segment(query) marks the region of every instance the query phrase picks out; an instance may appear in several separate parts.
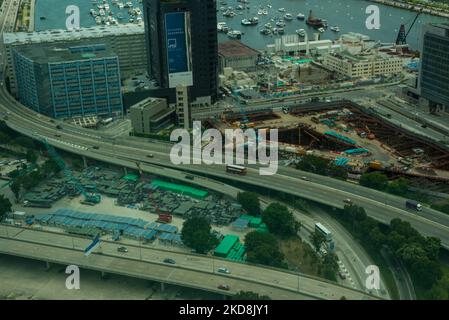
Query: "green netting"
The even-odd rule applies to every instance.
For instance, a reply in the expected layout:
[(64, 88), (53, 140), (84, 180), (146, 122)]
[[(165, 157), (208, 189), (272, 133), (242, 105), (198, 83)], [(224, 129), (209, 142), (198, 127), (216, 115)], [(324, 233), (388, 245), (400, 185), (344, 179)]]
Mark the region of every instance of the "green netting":
[(159, 187), (163, 189), (191, 196), (197, 198), (203, 199), (208, 196), (208, 192), (207, 191), (201, 190), (191, 187), (188, 186), (171, 183), (156, 179), (152, 181), (152, 185), (155, 186)]
[(231, 251), (236, 244), (239, 240), (239, 237), (235, 235), (226, 235), (224, 238), (216, 248), (214, 252), (214, 255), (224, 257), (228, 256)]

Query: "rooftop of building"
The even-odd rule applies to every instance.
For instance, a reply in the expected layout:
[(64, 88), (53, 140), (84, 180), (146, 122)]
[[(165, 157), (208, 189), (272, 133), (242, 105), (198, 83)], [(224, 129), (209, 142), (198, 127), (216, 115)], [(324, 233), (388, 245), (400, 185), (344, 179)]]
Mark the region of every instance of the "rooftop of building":
[(378, 53), (364, 53), (363, 55), (359, 54), (353, 54), (347, 51), (342, 51), (344, 52), (335, 53), (331, 53), (331, 55), (345, 61), (353, 63), (357, 63), (367, 61), (383, 60), (390, 59), (400, 59), (397, 57), (393, 57)]
[(48, 30), (32, 32), (27, 32), (5, 33), (3, 36), (3, 40), (5, 44), (15, 44), (38, 43), (86, 39), (101, 38), (109, 36), (117, 36), (144, 33), (144, 24), (139, 24), (130, 23), (126, 24), (122, 24), (118, 25), (85, 27), (71, 30), (61, 29)]
[(431, 25), (436, 27), (443, 28), (449, 30), (449, 23), (432, 23)]
[(236, 40), (230, 40), (232, 41), (228, 41), (220, 43), (219, 42), (218, 49), (219, 54), (225, 57), (237, 57), (256, 56), (260, 55), (260, 52), (244, 44), (240, 41)]
[(149, 97), (137, 103), (130, 107), (130, 109), (143, 109), (150, 108), (155, 105), (161, 103), (167, 103), (166, 99), (162, 98), (153, 97)]
[(34, 48), (32, 47), (22, 47), (15, 49), (19, 52), (36, 63), (53, 63), (86, 60), (117, 57), (115, 53), (104, 45), (87, 46), (57, 47), (49, 45), (47, 46)]

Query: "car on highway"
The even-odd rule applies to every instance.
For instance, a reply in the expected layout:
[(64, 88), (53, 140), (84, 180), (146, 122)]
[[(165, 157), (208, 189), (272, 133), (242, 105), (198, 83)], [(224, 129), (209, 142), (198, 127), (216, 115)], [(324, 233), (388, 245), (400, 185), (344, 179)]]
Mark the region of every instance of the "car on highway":
[(98, 150), (100, 148), (98, 146), (94, 146), (91, 148)]
[(170, 264), (176, 264), (176, 261), (170, 258), (166, 258), (162, 261), (165, 263)]
[(194, 176), (192, 175), (186, 175), (185, 178), (190, 180), (194, 180)]
[(61, 137), (61, 135), (59, 134), (55, 134), (55, 137)]
[(342, 201), (346, 204), (352, 205), (351, 204), (353, 203), (351, 199), (347, 198)]
[(128, 251), (127, 247), (123, 246), (121, 246), (117, 248), (117, 250), (118, 252), (127, 253)]
[(57, 126), (56, 124), (56, 129), (61, 130), (62, 128), (62, 126), (58, 124)]
[(220, 269), (219, 267), (217, 271), (220, 273), (229, 274), (230, 274), (230, 270), (228, 268), (224, 267), (220, 267)]
[(218, 287), (218, 289), (225, 290), (225, 291), (229, 291), (230, 289), (230, 287), (228, 285), (224, 284), (220, 284)]
[(148, 154), (147, 156), (148, 158), (152, 158), (155, 156), (152, 154)]
[(304, 176), (303, 177), (302, 175), (301, 180), (307, 181), (311, 181), (310, 180), (308, 177)]

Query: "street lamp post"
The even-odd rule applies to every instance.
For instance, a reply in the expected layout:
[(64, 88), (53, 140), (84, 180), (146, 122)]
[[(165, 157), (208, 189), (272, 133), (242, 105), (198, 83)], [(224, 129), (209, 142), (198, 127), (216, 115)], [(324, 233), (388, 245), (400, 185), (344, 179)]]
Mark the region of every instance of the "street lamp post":
[(298, 290), (297, 290), (299, 293), (300, 289), (300, 276), (298, 273)]
[(140, 237), (139, 246), (140, 256), (140, 260), (142, 260), (142, 240)]

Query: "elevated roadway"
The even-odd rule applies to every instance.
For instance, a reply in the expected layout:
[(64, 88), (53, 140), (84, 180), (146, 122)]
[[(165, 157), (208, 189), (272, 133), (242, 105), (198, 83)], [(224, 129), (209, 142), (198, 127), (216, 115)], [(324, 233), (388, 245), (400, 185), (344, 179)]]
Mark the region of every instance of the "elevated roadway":
[[(278, 173), (272, 176), (260, 176), (257, 167), (251, 165), (246, 176), (227, 174), (223, 165), (172, 165), (169, 156), (171, 144), (138, 141), (121, 138), (115, 139), (107, 135), (66, 124), (62, 124), (63, 130), (57, 130), (54, 122), (48, 118), (34, 112), (16, 102), (2, 87), (0, 93), (0, 109), (6, 117), (6, 122), (9, 127), (25, 135), (38, 139), (47, 138), (50, 144), (67, 151), (98, 160), (131, 168), (137, 168), (136, 162), (140, 163), (142, 170), (171, 178), (187, 181), (180, 171), (187, 171), (200, 175), (206, 175), (210, 178), (236, 182), (276, 191), (300, 197), (338, 208), (344, 208), (343, 200), (350, 197), (356, 204), (364, 207), (368, 215), (383, 223), (388, 223), (395, 217), (409, 222), (423, 234), (440, 238), (444, 247), (449, 249), (449, 216), (426, 207), (420, 213), (405, 210), (405, 199), (328, 177), (316, 175), (285, 167), (279, 168)], [(302, 176), (308, 177), (311, 181), (303, 181)], [(154, 159), (146, 156), (150, 153), (154, 154)], [(194, 184), (199, 182), (187, 180)], [(93, 149), (94, 145), (99, 149)]]
[[(204, 256), (174, 252), (126, 244), (129, 252), (125, 253), (118, 252), (117, 248), (123, 244), (116, 242), (102, 240), (100, 246), (88, 257), (84, 256), (83, 251), (92, 240), (83, 237), (4, 225), (0, 225), (0, 253), (13, 255), (61, 264), (74, 264), (83, 268), (124, 275), (211, 291), (228, 295), (236, 293), (241, 290), (252, 291), (267, 295), (274, 299), (313, 299), (328, 300), (339, 299), (343, 296), (352, 300), (377, 299), (366, 293), (316, 278), (283, 270), (239, 263), (208, 256)], [(230, 270), (231, 274), (222, 274), (217, 272), (218, 268), (223, 266)], [(217, 286), (225, 284), (231, 287), (229, 291), (220, 290)], [(167, 264), (162, 261), (167, 258), (173, 259), (176, 264)]]

